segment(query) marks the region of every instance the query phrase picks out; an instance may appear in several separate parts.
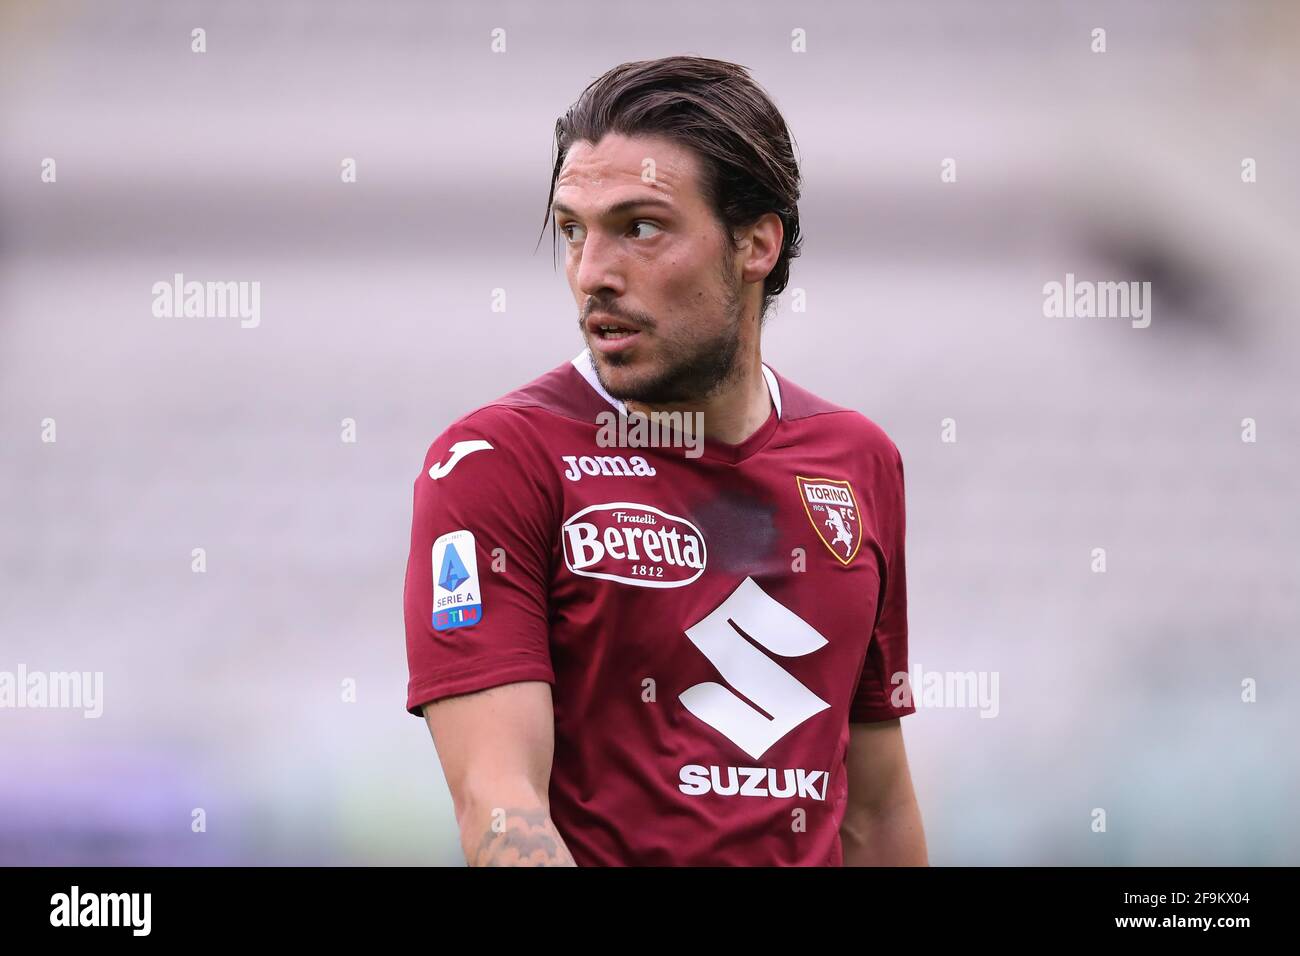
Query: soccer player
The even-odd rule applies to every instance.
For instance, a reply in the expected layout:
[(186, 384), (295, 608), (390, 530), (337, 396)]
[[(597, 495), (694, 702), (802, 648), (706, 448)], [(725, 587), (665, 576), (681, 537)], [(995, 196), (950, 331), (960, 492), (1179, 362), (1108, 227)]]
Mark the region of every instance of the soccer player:
[(710, 58), (674, 57), (620, 65), (593, 82), (556, 126), (557, 151), (546, 218), (565, 247), (565, 269), (586, 347), (577, 357), (456, 421), (432, 442), (417, 480), (405, 596), (409, 712), (425, 718), (448, 782), (466, 858), (471, 865), (925, 865), (928, 856), (898, 719), (908, 713), (903, 464), (894, 442), (863, 414), (825, 401), (779, 374), (760, 357), (760, 326), (799, 252), (799, 174), (786, 122), (744, 68)]

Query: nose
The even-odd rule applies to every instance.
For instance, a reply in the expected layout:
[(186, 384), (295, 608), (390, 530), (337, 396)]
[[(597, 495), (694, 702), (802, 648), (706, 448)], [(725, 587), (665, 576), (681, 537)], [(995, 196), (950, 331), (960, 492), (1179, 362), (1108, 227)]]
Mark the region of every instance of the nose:
[(578, 292), (587, 297), (595, 296), (603, 290), (608, 290), (615, 295), (623, 295), (624, 287), (620, 264), (621, 254), (617, 240), (602, 235), (597, 231), (591, 231), (584, 239), (579, 252), (575, 278)]

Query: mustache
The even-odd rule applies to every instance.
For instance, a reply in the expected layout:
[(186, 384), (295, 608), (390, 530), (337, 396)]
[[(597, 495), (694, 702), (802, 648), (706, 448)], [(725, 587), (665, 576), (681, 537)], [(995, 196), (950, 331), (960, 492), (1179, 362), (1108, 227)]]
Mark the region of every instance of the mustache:
[(594, 314), (600, 314), (621, 322), (636, 330), (641, 331), (653, 328), (654, 323), (648, 316), (640, 315), (632, 315), (608, 304), (589, 300), (586, 306), (580, 313), (577, 324), (584, 328), (589, 318)]

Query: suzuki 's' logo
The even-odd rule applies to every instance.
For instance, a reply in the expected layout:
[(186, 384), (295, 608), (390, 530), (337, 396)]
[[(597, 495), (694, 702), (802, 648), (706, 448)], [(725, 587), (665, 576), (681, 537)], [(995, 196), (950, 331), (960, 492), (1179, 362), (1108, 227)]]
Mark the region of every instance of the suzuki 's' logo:
[(474, 452), (484, 450), (493, 450), (493, 446), (485, 440), (477, 439), (456, 442), (450, 449), (451, 455), (445, 464), (439, 462), (434, 464), (429, 470), (429, 477), (435, 480), (442, 478), (449, 474), (459, 461), (466, 456)]
[(861, 522), (853, 490), (848, 481), (797, 476), (796, 480), (805, 510), (814, 528), (823, 542), (843, 565), (848, 565), (854, 558), (861, 542)]
[(755, 760), (795, 727), (830, 706), (749, 641), (780, 657), (798, 657), (817, 651), (829, 642), (796, 614), (767, 594), (748, 576), (715, 611), (685, 631), (687, 635), (736, 692), (714, 681), (694, 685), (680, 695), (680, 701), (690, 713), (733, 741)]

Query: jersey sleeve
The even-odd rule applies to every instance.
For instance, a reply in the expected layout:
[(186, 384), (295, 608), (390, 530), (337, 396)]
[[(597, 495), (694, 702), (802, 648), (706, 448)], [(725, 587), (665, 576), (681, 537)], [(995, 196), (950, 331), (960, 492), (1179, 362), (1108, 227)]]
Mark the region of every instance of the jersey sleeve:
[(885, 566), (878, 603), (877, 618), (855, 694), (850, 707), (849, 722), (874, 722), (894, 719), (916, 712), (907, 676), (908, 668), (908, 636), (905, 555), (905, 502), (903, 464), (896, 446), (891, 441), (877, 499), (877, 509)]
[(409, 678), (406, 708), (421, 717), (424, 703), (518, 681), (555, 681), (549, 651), (548, 600), (556, 506), (541, 477), (547, 474), (530, 457), (527, 430), (514, 409), (490, 405), (457, 422), (431, 444), (414, 486), (411, 540), (404, 587), (404, 610)]

